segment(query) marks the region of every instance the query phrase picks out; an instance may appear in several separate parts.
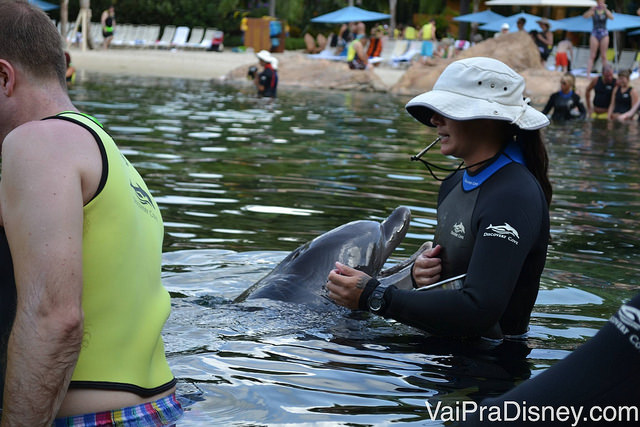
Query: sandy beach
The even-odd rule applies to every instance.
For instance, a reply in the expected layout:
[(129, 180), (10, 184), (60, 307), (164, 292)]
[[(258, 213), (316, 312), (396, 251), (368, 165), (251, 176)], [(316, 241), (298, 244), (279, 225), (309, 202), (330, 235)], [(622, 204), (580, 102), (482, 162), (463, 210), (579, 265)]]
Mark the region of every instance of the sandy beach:
[[(69, 51), (71, 55), (73, 64), (79, 72), (99, 72), (113, 74), (202, 79), (212, 79), (221, 78), (233, 70), (241, 66), (247, 66), (258, 62), (254, 52), (233, 52), (229, 49), (222, 52), (156, 49), (99, 49), (83, 51), (80, 49), (71, 47)], [(377, 67), (374, 71), (389, 88), (399, 80), (405, 70), (388, 67)], [(299, 56), (301, 52), (286, 52), (275, 55), (281, 62), (285, 62), (288, 57)]]
[[(234, 52), (227, 48), (224, 52), (212, 52), (185, 50), (113, 48), (108, 50), (100, 49), (83, 51), (78, 48), (70, 47), (72, 62), (81, 76), (85, 72), (96, 72), (122, 75), (200, 79), (216, 79), (247, 83), (245, 70), (251, 65), (259, 65), (254, 51)], [(280, 87), (297, 86), (319, 89), (386, 91), (400, 95), (413, 96), (430, 89), (446, 63), (433, 67), (402, 67), (394, 68), (387, 64), (383, 64), (365, 73), (348, 71), (346, 65), (324, 60), (309, 60), (302, 51), (287, 51), (276, 55), (280, 62)], [(526, 60), (521, 60), (518, 67), (526, 82), (526, 96), (530, 97), (533, 104), (544, 105), (550, 94), (559, 90), (560, 72), (547, 70), (541, 67), (528, 67)], [(491, 52), (502, 52), (506, 58), (512, 59), (527, 50), (522, 47), (529, 43), (536, 59), (537, 52), (527, 36), (518, 43), (501, 44), (499, 49), (493, 44), (503, 42), (494, 38), (474, 48), (476, 56), (491, 56)], [(576, 77), (576, 90), (584, 100), (584, 95), (589, 79), (582, 77)], [(632, 80), (631, 85), (640, 90), (640, 79)]]

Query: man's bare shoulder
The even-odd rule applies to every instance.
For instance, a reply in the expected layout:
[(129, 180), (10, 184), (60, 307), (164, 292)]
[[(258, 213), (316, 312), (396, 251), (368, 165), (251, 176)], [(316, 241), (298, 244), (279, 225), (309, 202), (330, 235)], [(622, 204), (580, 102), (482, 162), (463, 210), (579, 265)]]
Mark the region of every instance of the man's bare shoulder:
[(20, 125), (7, 135), (2, 146), (2, 155), (3, 163), (13, 165), (12, 170), (24, 168), (25, 170), (34, 172), (34, 167), (40, 168), (39, 172), (44, 172), (43, 169), (51, 171), (55, 169), (60, 170), (76, 171), (84, 176), (102, 170), (102, 160), (99, 147), (90, 132), (78, 125), (64, 120), (37, 120)]
[(57, 153), (64, 154), (67, 158), (73, 157), (76, 152), (81, 153), (86, 149), (94, 149), (96, 144), (92, 135), (82, 127), (68, 121), (55, 120), (38, 120), (25, 123), (17, 127), (7, 135), (3, 143), (2, 150), (3, 159), (10, 157), (34, 157), (51, 156)]

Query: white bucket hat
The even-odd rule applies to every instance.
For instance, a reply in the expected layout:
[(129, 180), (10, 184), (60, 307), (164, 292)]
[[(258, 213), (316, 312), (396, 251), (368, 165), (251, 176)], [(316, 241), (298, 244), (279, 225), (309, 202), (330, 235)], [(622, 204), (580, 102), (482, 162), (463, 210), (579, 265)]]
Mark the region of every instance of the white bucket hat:
[(270, 52), (266, 50), (260, 50), (256, 55), (258, 59), (263, 61), (267, 63), (271, 63), (273, 60), (274, 59)]
[(434, 112), (453, 120), (491, 119), (508, 121), (525, 130), (537, 130), (549, 124), (548, 118), (528, 104), (529, 99), (523, 99), (525, 83), (521, 76), (505, 64), (495, 59), (483, 57), (474, 57), (456, 61), (446, 67), (436, 82), (432, 90), (417, 96), (407, 103), (406, 108), (411, 115), (423, 124), (434, 127), (430, 120)]

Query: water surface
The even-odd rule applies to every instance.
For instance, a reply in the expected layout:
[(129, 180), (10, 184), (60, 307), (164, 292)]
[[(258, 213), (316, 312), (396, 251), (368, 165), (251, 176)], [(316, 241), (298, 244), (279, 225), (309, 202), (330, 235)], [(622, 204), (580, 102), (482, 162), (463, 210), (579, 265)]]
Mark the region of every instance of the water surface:
[[(453, 403), (502, 393), (521, 380), (540, 373), (594, 334), (619, 305), (637, 292), (640, 167), (636, 159), (640, 148), (637, 124), (626, 125), (595, 121), (552, 126), (545, 131), (551, 162), (550, 173), (555, 192), (551, 210), (552, 240), (527, 344), (492, 347), (430, 338), (409, 327), (366, 314), (353, 314), (341, 309), (327, 316), (296, 305), (259, 301), (235, 304), (230, 301), (274, 267), (291, 250), (318, 235), (352, 220), (383, 219), (398, 205), (410, 206), (413, 217), (408, 235), (387, 265), (411, 254), (435, 233), (437, 184), (419, 164), (408, 160), (436, 137), (433, 130), (416, 123), (402, 108), (408, 99), (378, 94), (281, 90), (275, 103), (255, 99), (251, 90), (201, 81), (103, 76), (95, 74), (81, 80), (70, 92), (76, 106), (104, 122), (125, 154), (140, 171), (161, 208), (165, 224), (163, 279), (172, 296), (172, 313), (164, 333), (170, 363), (179, 383), (179, 395), (188, 406), (181, 426), (305, 423), (364, 424), (416, 423), (439, 426), (439, 421), (430, 421), (425, 403), (428, 398)], [(455, 161), (430, 152), (430, 160), (443, 166), (456, 166)]]

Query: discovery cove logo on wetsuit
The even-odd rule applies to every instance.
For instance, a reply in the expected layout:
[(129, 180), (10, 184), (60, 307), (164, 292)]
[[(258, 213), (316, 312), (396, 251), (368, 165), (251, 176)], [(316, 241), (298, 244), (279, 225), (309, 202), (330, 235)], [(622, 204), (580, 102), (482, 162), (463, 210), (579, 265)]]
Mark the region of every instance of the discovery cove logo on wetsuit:
[(518, 245), (519, 241), (519, 234), (515, 228), (505, 222), (504, 225), (495, 226), (490, 224), (486, 229), (490, 231), (484, 231), (483, 237), (496, 237), (506, 239), (514, 244)]
[(462, 222), (457, 222), (459, 223), (454, 224), (451, 231), (451, 235), (459, 239), (460, 239), (464, 240), (465, 236), (465, 228)]
[(628, 340), (633, 347), (639, 351), (640, 351), (640, 309), (630, 305), (626, 304), (621, 306), (617, 313), (610, 318), (609, 322), (613, 324)]

